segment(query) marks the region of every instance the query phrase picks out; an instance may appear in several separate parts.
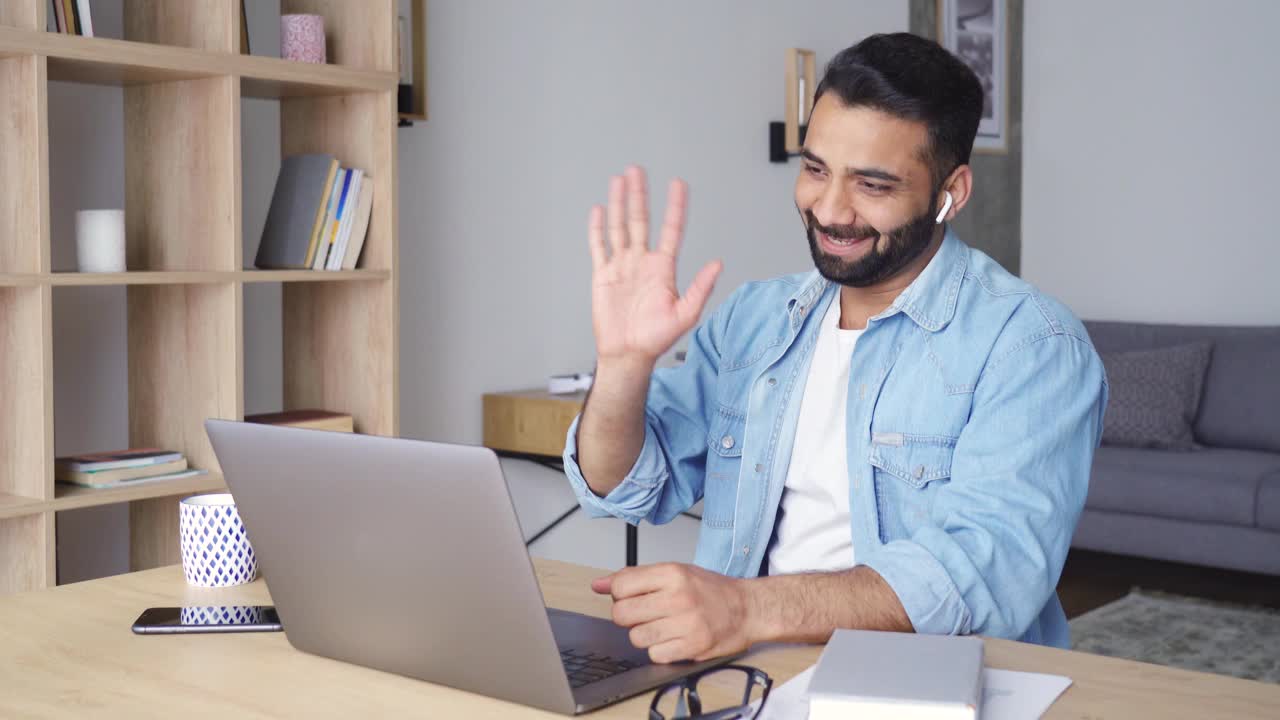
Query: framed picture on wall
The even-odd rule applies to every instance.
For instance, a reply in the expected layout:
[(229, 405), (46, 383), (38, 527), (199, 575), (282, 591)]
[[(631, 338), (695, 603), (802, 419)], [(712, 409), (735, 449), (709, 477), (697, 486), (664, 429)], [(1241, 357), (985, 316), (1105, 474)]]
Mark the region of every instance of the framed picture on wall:
[(1007, 149), (1006, 138), (1008, 122), (1008, 62), (1006, 12), (1006, 0), (938, 0), (939, 41), (942, 45), (961, 59), (975, 72), (983, 85), (984, 95), (983, 113), (974, 145), (975, 152), (1005, 153)]

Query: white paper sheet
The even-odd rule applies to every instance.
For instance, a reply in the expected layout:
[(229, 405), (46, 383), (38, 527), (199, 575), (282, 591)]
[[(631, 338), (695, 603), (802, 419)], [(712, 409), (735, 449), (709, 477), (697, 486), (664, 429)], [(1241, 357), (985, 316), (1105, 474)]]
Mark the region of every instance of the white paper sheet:
[[(983, 705), (981, 715), (982, 720), (1037, 720), (1053, 703), (1072, 683), (1070, 678), (1060, 676), (984, 668)], [(804, 720), (808, 715), (808, 687), (816, 666), (812, 666), (790, 680), (772, 689), (767, 704), (756, 720)]]
[(1040, 718), (1055, 701), (1072, 683), (1071, 679), (1061, 676), (986, 668), (984, 674), (983, 705), (981, 715), (982, 720), (1034, 720)]

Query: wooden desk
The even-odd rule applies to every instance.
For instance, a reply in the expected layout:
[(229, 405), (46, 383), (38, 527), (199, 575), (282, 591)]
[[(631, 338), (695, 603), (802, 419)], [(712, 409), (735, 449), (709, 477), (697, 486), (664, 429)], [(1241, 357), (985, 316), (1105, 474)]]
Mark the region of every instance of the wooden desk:
[(553, 395), (542, 389), (483, 394), (483, 445), (498, 451), (558, 458), (563, 454), (566, 434), (574, 418), (581, 410), (585, 401), (585, 392), (571, 394)]
[[(129, 627), (139, 612), (149, 606), (271, 603), (263, 580), (233, 589), (207, 590), (187, 586), (177, 565), (106, 579), (0, 597), (0, 717), (85, 717), (106, 718), (169, 717), (259, 718), (300, 717), (554, 718), (558, 715), (294, 651), (282, 633), (211, 636), (134, 636)], [(1280, 686), (997, 640), (986, 641), (987, 666), (1067, 675), (1075, 681), (1047, 715), (1056, 718), (1177, 718), (1212, 719), (1280, 717)], [(607, 617), (609, 601), (590, 592), (588, 584), (600, 571), (546, 560), (535, 560), (544, 593), (550, 605)], [(774, 646), (755, 650), (742, 661), (763, 668), (780, 684), (817, 660), (817, 646)], [(596, 718), (645, 718), (650, 697), (644, 695), (593, 713)]]

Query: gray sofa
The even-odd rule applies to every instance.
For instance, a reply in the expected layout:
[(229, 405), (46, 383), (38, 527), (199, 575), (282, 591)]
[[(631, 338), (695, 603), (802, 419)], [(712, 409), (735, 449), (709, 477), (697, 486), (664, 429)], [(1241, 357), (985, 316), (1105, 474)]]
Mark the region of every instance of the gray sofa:
[(1073, 539), (1073, 547), (1239, 570), (1280, 575), (1280, 327), (1212, 327), (1103, 322), (1085, 322), (1096, 348), (1101, 352), (1118, 352), (1165, 347), (1206, 340), (1214, 343), (1193, 431), (1200, 450), (1181, 451), (1102, 446), (1096, 454), (1085, 508)]

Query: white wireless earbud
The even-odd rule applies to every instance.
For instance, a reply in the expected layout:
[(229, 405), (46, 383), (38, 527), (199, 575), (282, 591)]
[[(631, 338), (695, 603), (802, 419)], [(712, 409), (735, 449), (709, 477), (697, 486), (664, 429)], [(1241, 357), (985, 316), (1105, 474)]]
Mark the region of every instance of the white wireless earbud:
[(952, 205), (953, 201), (952, 194), (948, 191), (946, 191), (943, 205), (936, 219), (935, 224), (941, 224), (945, 218)]

